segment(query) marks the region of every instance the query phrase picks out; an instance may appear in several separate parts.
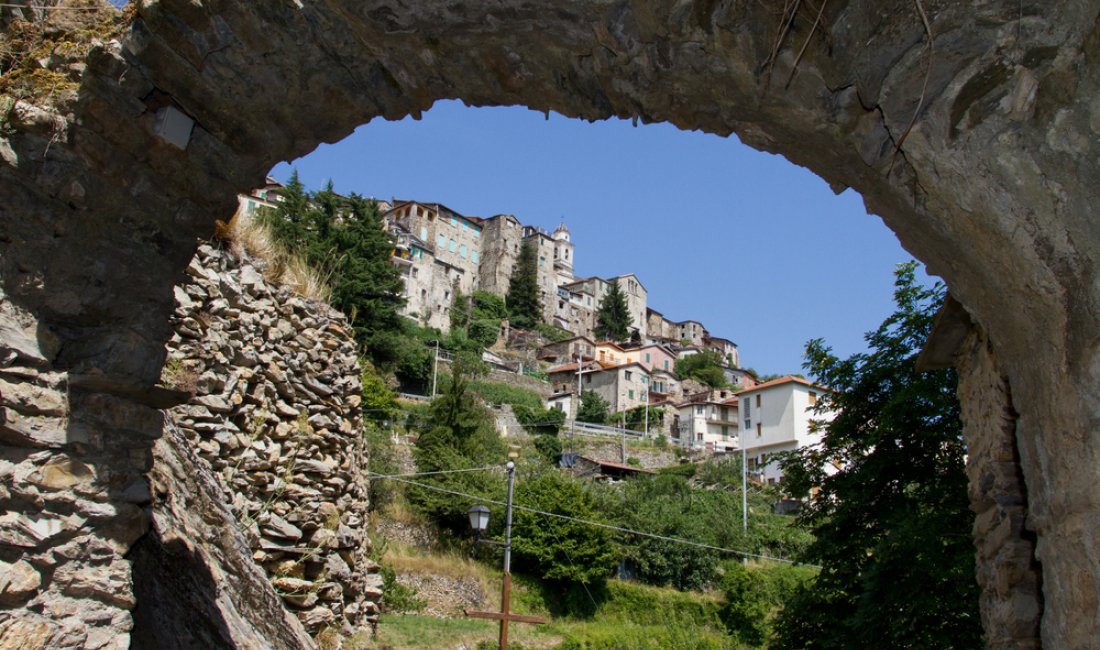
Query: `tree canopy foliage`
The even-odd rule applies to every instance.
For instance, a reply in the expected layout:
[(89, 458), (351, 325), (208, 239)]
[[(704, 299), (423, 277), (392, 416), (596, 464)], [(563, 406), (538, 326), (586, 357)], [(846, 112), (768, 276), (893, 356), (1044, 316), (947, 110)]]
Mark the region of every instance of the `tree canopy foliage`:
[(607, 400), (597, 393), (593, 391), (586, 390), (582, 391), (580, 403), (576, 418), (578, 421), (596, 424), (606, 424), (610, 417), (610, 406)]
[(609, 289), (602, 299), (596, 315), (596, 326), (593, 332), (598, 339), (614, 341), (626, 341), (630, 335), (630, 328), (633, 322), (625, 297), (617, 281), (610, 281)]
[(729, 385), (725, 375), (722, 370), (723, 358), (719, 353), (709, 350), (705, 350), (679, 359), (675, 362), (675, 372), (680, 379), (696, 379), (711, 388), (721, 388)]
[(505, 302), (506, 303), (511, 326), (520, 329), (533, 329), (541, 323), (542, 318), (540, 294), (538, 285), (536, 252), (532, 242), (528, 238), (522, 242), (519, 255), (511, 276)]
[[(606, 512), (615, 513), (614, 522), (624, 527), (697, 542), (713, 546), (784, 558), (797, 558), (810, 539), (808, 534), (794, 526), (792, 518), (771, 514), (771, 505), (777, 494), (756, 492), (749, 495), (751, 525), (746, 533), (742, 527), (742, 501), (740, 491), (740, 463), (713, 461), (704, 466), (712, 476), (730, 476), (712, 489), (702, 489), (686, 476), (674, 471), (663, 472), (654, 477), (640, 477), (623, 483), (609, 494), (603, 506)], [(656, 539), (631, 537), (624, 540), (622, 554), (633, 574), (641, 581), (656, 585), (670, 585), (680, 589), (702, 589), (712, 586), (719, 577), (721, 564), (731, 557), (715, 550)]]
[[(484, 467), (505, 462), (506, 448), (495, 427), (493, 415), (473, 398), (469, 390), (469, 380), (461, 363), (455, 363), (453, 372), (446, 380), (442, 394), (433, 401), (430, 408), (431, 427), (420, 435), (414, 455), (420, 472), (433, 472)], [(460, 533), (468, 529), (467, 508), (472, 505), (467, 498), (458, 498), (446, 493), (417, 487), (409, 490), (410, 500), (440, 525)], [(503, 498), (503, 481), (499, 474), (487, 472), (469, 472), (426, 477), (421, 481), (440, 488), (499, 500)]]
[(322, 191), (307, 192), (295, 171), (281, 192), (282, 198), (276, 209), (261, 212), (259, 218), (270, 230), (281, 245), (299, 255), (323, 276), (327, 276), (331, 285), (333, 306), (344, 312), (352, 323), (357, 340), (370, 353), (387, 342), (376, 338), (377, 333), (396, 329), (401, 319), (397, 311), (403, 303), (402, 280), (398, 271), (389, 261), (394, 243), (383, 229), (376, 203), (355, 194), (345, 197), (336, 194), (330, 180)]
[[(610, 534), (606, 529), (529, 512), (525, 510), (517, 510), (514, 515), (513, 546), (517, 568), (533, 573), (547, 580), (575, 582), (587, 584), (599, 583), (610, 577), (619, 559)], [(580, 482), (552, 468), (544, 468), (516, 481), (515, 502), (527, 508), (597, 522), (603, 518), (593, 498)]]
[[(836, 416), (826, 427), (822, 445), (801, 450), (782, 461), (788, 491), (807, 495), (814, 486), (820, 489), (803, 510), (801, 520), (817, 537), (807, 550), (807, 560), (823, 567), (817, 579), (796, 594), (779, 619), (779, 646), (787, 648), (847, 648), (855, 646), (914, 648), (977, 648), (982, 644), (971, 530), (974, 516), (969, 512), (955, 371), (918, 372), (914, 365), (945, 292), (941, 284), (925, 287), (917, 283), (914, 263), (898, 267), (895, 285), (896, 311), (876, 330), (865, 335), (870, 351), (839, 360), (820, 339), (808, 343), (805, 366), (817, 383), (836, 389), (820, 397), (817, 408), (835, 410)], [(830, 476), (824, 469), (835, 461), (841, 468)]]

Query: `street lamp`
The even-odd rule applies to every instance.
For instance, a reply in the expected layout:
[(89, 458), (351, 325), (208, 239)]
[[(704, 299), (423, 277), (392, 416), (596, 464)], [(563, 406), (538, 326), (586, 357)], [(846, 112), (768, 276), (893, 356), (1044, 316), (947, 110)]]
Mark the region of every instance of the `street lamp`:
[[(534, 617), (510, 614), (510, 599), (511, 577), (510, 572), (512, 519), (515, 463), (511, 460), (506, 463), (505, 468), (508, 474), (508, 483), (505, 522), (505, 542), (501, 543), (478, 539), (483, 543), (487, 542), (502, 545), (504, 550), (501, 608), (500, 612), (467, 611), (466, 615), (477, 618), (500, 620), (499, 649), (506, 650), (508, 638), (508, 625), (510, 621), (534, 623), (546, 623), (545, 619)], [(488, 527), (489, 509), (483, 505), (475, 505), (468, 510), (471, 527), (480, 534)]]
[(470, 508), (468, 512), (471, 528), (478, 533), (479, 537), (487, 528), (489, 519), (490, 511), (488, 507), (479, 504)]

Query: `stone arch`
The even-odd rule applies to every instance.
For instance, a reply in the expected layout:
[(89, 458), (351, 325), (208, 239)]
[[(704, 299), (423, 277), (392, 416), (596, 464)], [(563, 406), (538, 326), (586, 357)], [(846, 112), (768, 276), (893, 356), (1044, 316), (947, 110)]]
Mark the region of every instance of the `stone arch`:
[[(1096, 338), (1100, 293), (1095, 260), (1100, 232), (1090, 217), (1100, 198), (1096, 184), (1100, 105), (1097, 101), (1097, 1), (1052, 8), (1039, 0), (961, 3), (920, 0), (883, 11), (880, 3), (852, 0), (787, 11), (772, 3), (507, 0), (486, 3), (377, 1), (144, 0), (123, 37), (92, 49), (72, 111), (63, 120), (24, 104), (13, 109), (0, 148), (3, 341), (8, 368), (21, 368), (24, 385), (59, 397), (49, 408), (8, 406), (2, 437), (14, 449), (43, 448), (72, 457), (125, 487), (147, 470), (150, 439), (159, 432), (155, 408), (171, 398), (152, 388), (162, 360), (173, 280), (216, 217), (231, 212), (234, 194), (257, 183), (272, 164), (341, 138), (369, 119), (417, 115), (441, 98), (460, 98), (472, 105), (518, 104), (588, 120), (619, 116), (738, 136), (750, 146), (777, 153), (820, 174), (835, 188), (855, 187), (912, 253), (945, 278), (962, 309), (940, 357), (963, 364), (974, 507), (983, 585), (983, 616), (991, 646), (1082, 647), (1099, 633), (1096, 466), (1100, 367)], [(92, 524), (119, 558), (140, 530), (141, 512), (110, 491), (118, 512)], [(195, 126), (177, 146), (155, 136), (157, 117), (167, 111)], [(31, 504), (35, 496), (13, 488), (11, 499)]]

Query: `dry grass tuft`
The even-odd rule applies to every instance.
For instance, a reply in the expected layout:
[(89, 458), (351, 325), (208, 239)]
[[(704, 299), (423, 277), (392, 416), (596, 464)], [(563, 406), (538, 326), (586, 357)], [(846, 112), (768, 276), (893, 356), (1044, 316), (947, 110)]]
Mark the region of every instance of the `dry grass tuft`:
[(447, 551), (428, 551), (408, 546), (392, 541), (387, 542), (381, 562), (399, 574), (406, 573), (431, 576), (444, 576), (454, 579), (474, 577), (478, 582), (484, 594), (492, 594), (499, 590), (501, 573), (455, 550)]
[(219, 235), (230, 244), (238, 254), (245, 254), (263, 261), (266, 267), (265, 274), (270, 281), (286, 285), (296, 293), (304, 297), (328, 303), (333, 292), (329, 283), (330, 276), (319, 272), (299, 256), (289, 253), (276, 242), (269, 229), (260, 221), (238, 209), (223, 232), (220, 228)]
[(37, 0), (22, 7), (10, 6), (4, 10), (9, 12), (0, 23), (4, 32), (0, 36), (0, 93), (16, 100), (25, 100), (37, 106), (64, 106), (75, 98), (83, 68), (80, 64), (95, 46), (116, 37), (131, 24), (136, 8), (132, 5), (120, 12), (103, 0)]

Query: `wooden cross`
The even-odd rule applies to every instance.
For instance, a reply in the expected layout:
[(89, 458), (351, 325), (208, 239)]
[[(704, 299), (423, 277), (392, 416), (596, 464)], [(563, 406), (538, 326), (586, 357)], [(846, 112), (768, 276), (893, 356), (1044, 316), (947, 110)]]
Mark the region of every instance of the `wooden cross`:
[(473, 618), (500, 620), (499, 650), (507, 650), (508, 638), (508, 625), (510, 621), (537, 624), (545, 624), (547, 620), (539, 617), (519, 615), (510, 613), (510, 599), (511, 577), (510, 572), (504, 572), (501, 605), (501, 612), (463, 611), (466, 615)]

